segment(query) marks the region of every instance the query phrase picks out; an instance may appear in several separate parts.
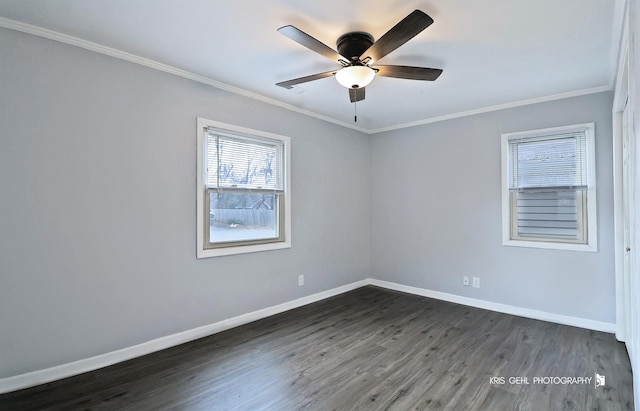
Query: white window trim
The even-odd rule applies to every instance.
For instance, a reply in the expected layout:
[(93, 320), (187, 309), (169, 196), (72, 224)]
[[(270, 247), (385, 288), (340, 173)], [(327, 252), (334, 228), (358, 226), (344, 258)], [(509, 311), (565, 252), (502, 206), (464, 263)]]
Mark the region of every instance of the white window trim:
[[(502, 174), (502, 235), (503, 245), (510, 246), (576, 251), (597, 252), (598, 248), (597, 240), (596, 177), (595, 148), (595, 123), (582, 124), (501, 134), (501, 146)], [(587, 210), (587, 244), (579, 244), (545, 241), (531, 241), (511, 239), (511, 208), (509, 190), (509, 160), (508, 155), (509, 149), (508, 144), (511, 139), (541, 136), (571, 131), (578, 128), (586, 128), (587, 159), (588, 169)]]
[[(196, 211), (197, 223), (197, 259), (266, 251), (291, 248), (291, 191), (290, 172), (291, 164), (290, 145), (291, 141), (289, 137), (202, 118), (197, 118), (197, 165), (196, 169), (197, 177), (197, 207)], [(205, 178), (204, 165), (206, 161), (206, 154), (204, 150), (207, 127), (213, 127), (232, 134), (237, 133), (265, 138), (284, 142), (284, 163), (285, 167), (284, 186), (284, 241), (268, 243), (216, 248), (204, 248), (204, 224), (204, 204)]]

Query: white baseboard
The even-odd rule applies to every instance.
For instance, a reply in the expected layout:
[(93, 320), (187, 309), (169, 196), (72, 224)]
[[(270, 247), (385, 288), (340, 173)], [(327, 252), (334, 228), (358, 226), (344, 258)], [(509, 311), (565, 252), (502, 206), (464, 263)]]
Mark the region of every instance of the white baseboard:
[(178, 345), (214, 334), (258, 320), (325, 299), (368, 285), (370, 281), (367, 279), (277, 305), (234, 317), (211, 324), (148, 341), (137, 345), (92, 357), (57, 366), (5, 378), (0, 378), (0, 394), (27, 388), (91, 371)]
[(491, 302), (415, 287), (374, 279), (366, 279), (277, 305), (234, 317), (211, 324), (163, 337), (111, 352), (61, 365), (5, 378), (0, 378), (0, 394), (27, 388), (91, 371), (178, 345), (214, 334), (258, 320), (344, 293), (368, 285), (372, 285), (384, 288), (503, 313), (599, 331), (614, 333), (616, 328), (614, 323), (609, 323), (551, 313)]
[(552, 313), (503, 304), (460, 296), (452, 294), (399, 284), (381, 280), (369, 279), (369, 284), (380, 287), (436, 299), (464, 305), (533, 319), (545, 321), (582, 328), (609, 333), (615, 333), (617, 324)]

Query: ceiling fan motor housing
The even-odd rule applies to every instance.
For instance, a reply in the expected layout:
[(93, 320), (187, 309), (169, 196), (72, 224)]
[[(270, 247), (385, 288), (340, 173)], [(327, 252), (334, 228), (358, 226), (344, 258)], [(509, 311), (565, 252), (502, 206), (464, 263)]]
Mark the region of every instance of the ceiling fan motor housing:
[(360, 65), (359, 57), (374, 43), (374, 38), (369, 33), (363, 32), (349, 32), (339, 37), (336, 44), (339, 54), (350, 59), (350, 63), (357, 65)]

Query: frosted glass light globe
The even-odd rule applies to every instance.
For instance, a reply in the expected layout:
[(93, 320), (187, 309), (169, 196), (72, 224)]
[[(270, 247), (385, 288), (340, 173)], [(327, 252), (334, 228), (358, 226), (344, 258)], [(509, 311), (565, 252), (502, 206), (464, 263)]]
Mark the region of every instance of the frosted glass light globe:
[(335, 75), (336, 80), (344, 87), (354, 89), (365, 87), (371, 83), (375, 76), (375, 71), (369, 67), (365, 66), (350, 66), (340, 69)]

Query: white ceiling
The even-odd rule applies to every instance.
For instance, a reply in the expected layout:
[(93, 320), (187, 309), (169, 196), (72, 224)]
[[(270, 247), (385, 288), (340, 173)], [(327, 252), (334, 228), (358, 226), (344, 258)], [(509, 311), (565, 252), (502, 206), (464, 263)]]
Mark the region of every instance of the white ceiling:
[[(295, 0), (1, 0), (0, 25), (34, 33), (34, 28), (14, 22), (25, 23), (77, 38), (71, 38), (44, 31), (45, 36), (87, 46), (80, 39), (129, 53), (202, 76), (225, 88), (369, 132), (401, 127), (459, 114), (530, 100), (543, 100), (550, 96), (579, 94), (612, 88), (624, 0), (458, 0), (436, 1), (377, 0), (325, 0), (316, 2)], [(367, 31), (377, 39), (414, 9), (421, 9), (436, 21), (420, 34), (381, 60), (379, 64), (395, 64), (441, 68), (445, 71), (435, 83), (379, 77), (366, 89), (366, 100), (357, 103), (358, 123), (353, 124), (354, 106), (349, 101), (347, 91), (331, 77), (307, 83), (290, 90), (275, 86), (277, 82), (338, 68), (337, 64), (299, 45), (276, 31), (280, 26), (292, 24), (333, 48), (338, 37), (348, 31)]]

